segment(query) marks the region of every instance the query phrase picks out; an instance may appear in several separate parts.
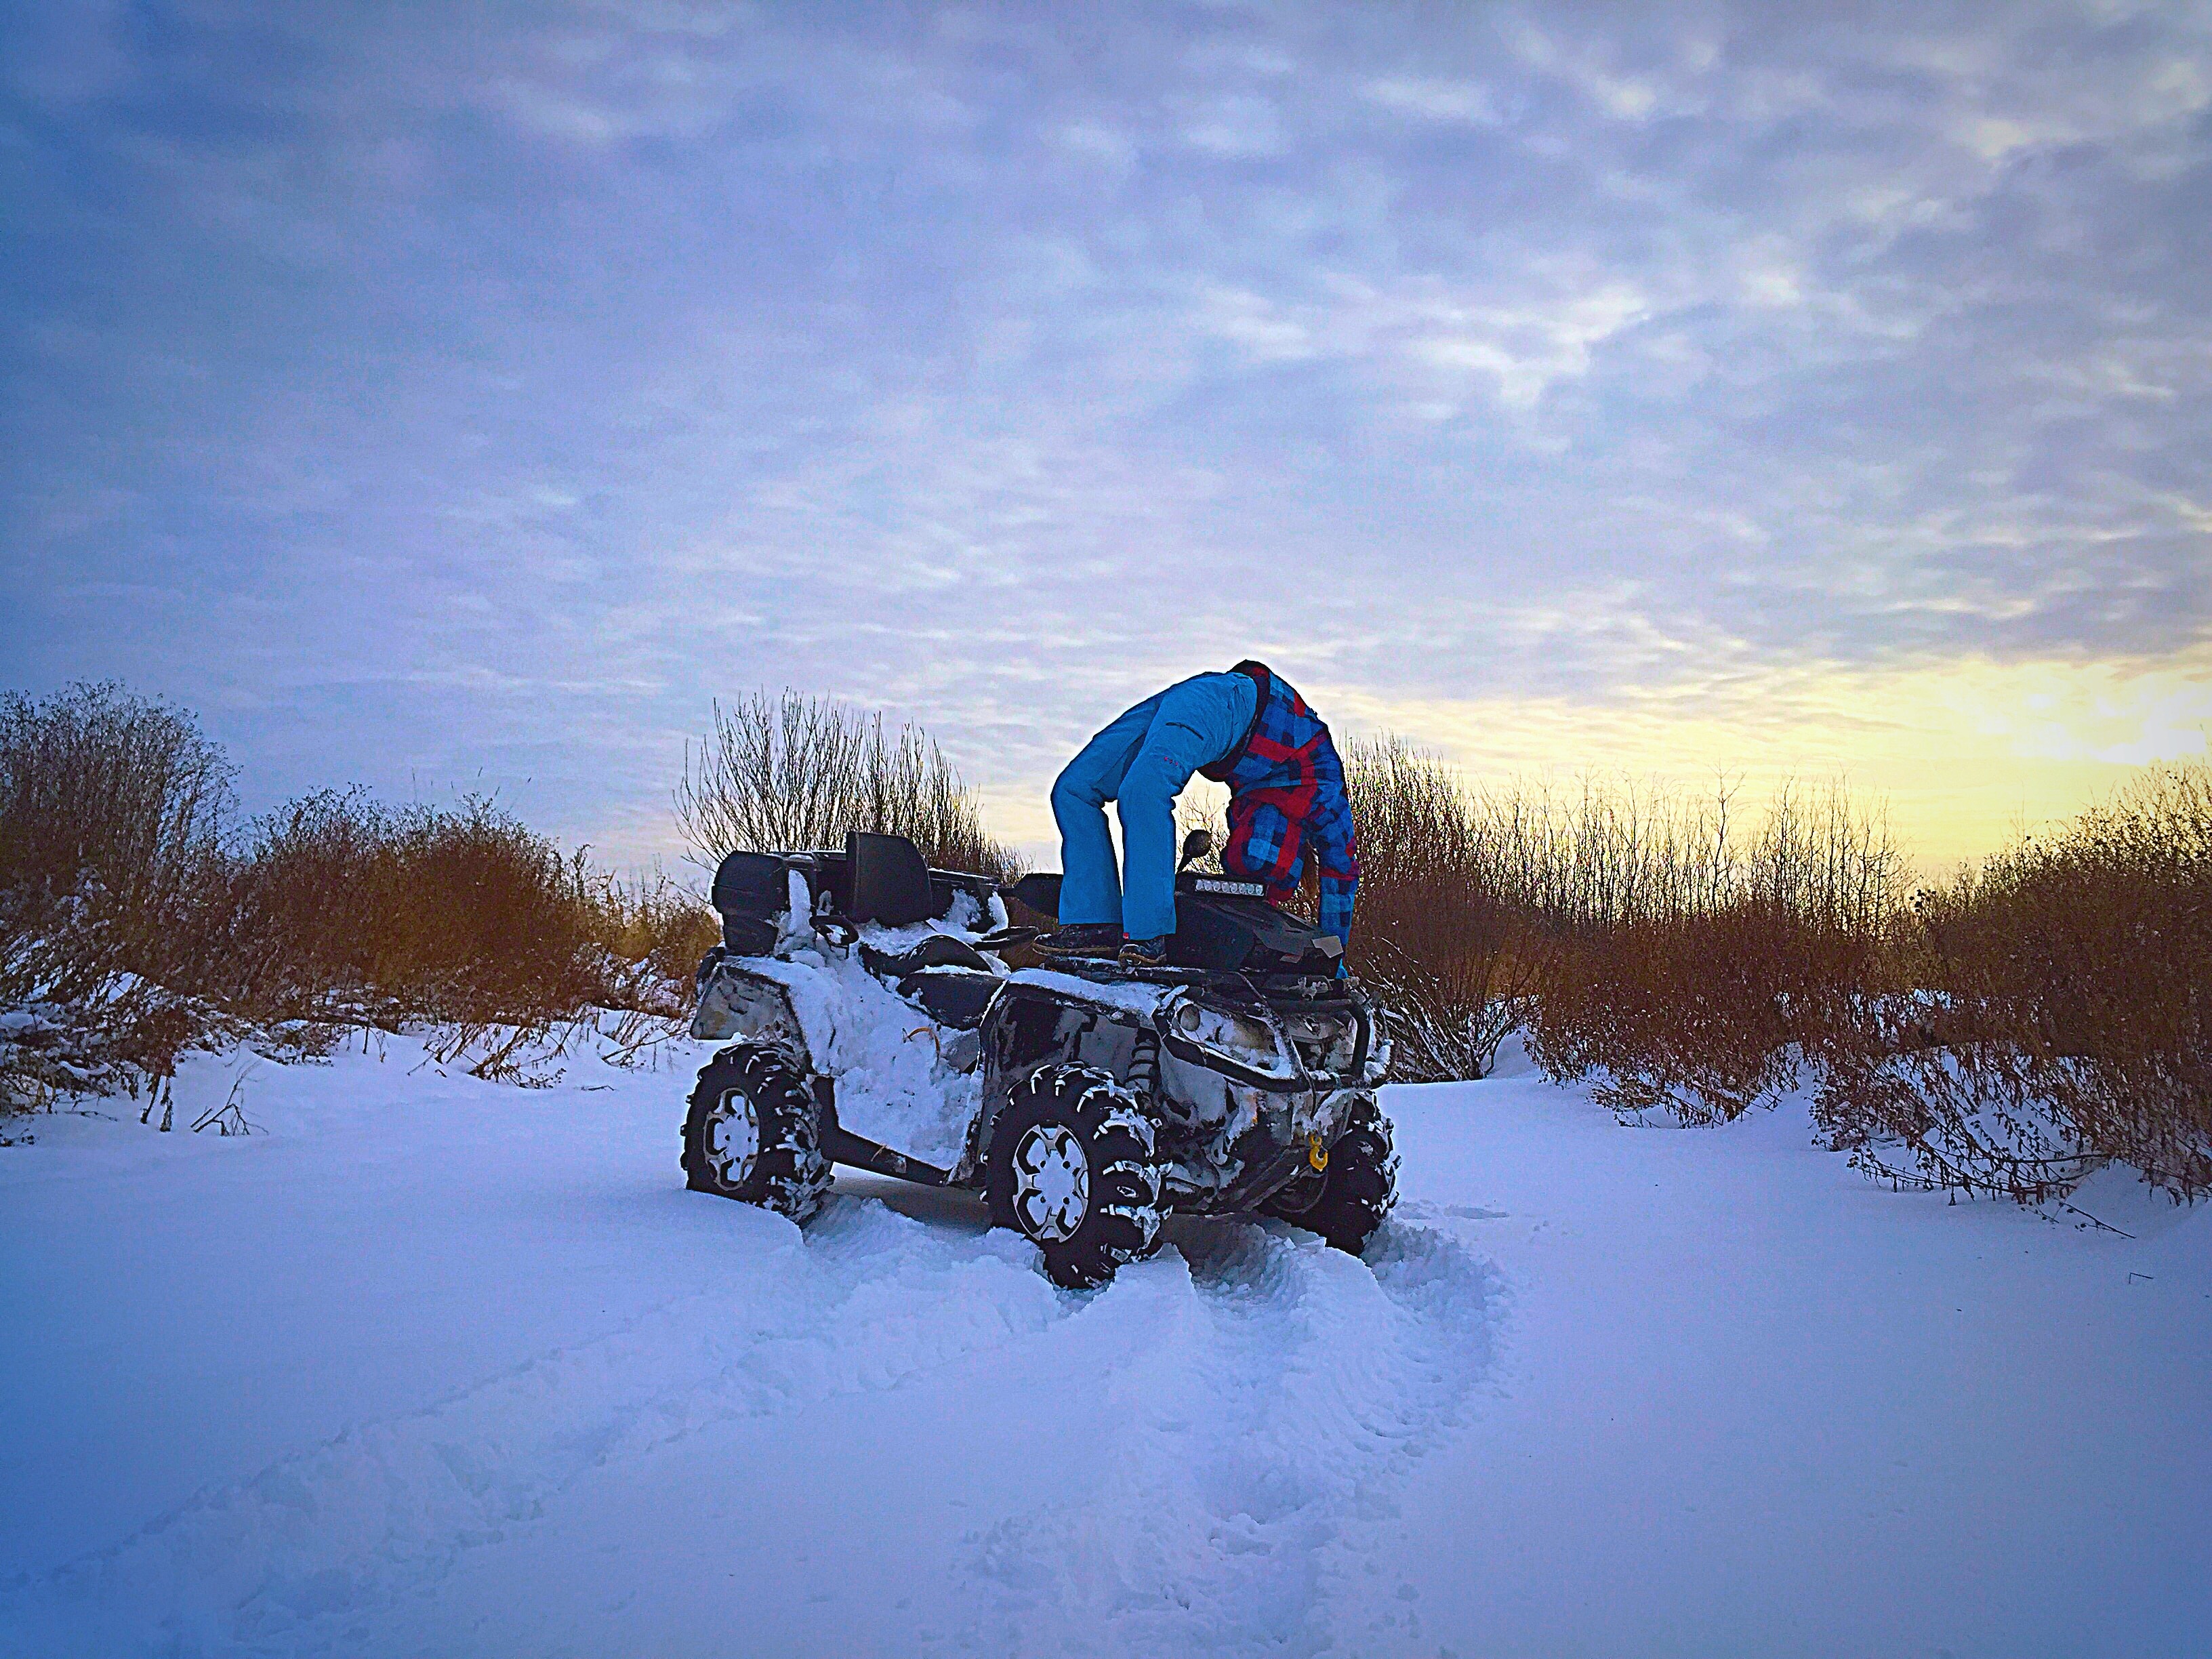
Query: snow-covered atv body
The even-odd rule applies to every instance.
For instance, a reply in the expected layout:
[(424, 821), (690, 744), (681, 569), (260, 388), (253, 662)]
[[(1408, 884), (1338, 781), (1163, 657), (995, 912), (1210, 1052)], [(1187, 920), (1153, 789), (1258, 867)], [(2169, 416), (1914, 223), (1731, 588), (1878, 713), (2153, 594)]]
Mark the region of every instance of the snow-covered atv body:
[[(1216, 876), (1181, 875), (1168, 966), (1147, 969), (1089, 958), (1010, 970), (1001, 956), (1033, 935), (1008, 927), (1001, 891), (983, 877), (930, 870), (911, 843), (895, 836), (853, 835), (843, 851), (731, 854), (713, 888), (726, 937), (700, 965), (694, 1036), (728, 1042), (702, 1072), (685, 1125), (684, 1164), (693, 1188), (768, 1205), (802, 1220), (819, 1202), (836, 1163), (910, 1181), (982, 1191), (996, 1219), (1036, 1240), (1056, 1280), (1094, 1284), (1154, 1248), (1163, 1212), (1255, 1211), (1299, 1221), (1356, 1253), (1395, 1200), (1395, 1155), (1375, 1094), (1389, 1065), (1385, 1018), (1356, 981), (1336, 977), (1335, 940), (1266, 902), (1261, 887)], [(1005, 891), (1047, 915), (1056, 913), (1058, 877), (1030, 876)]]

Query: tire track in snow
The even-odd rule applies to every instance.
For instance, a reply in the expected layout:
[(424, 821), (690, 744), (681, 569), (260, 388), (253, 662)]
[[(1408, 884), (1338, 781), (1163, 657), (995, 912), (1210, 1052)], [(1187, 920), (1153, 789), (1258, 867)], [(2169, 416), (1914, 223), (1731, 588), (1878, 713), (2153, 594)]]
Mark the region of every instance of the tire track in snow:
[(589, 1469), (635, 1459), (716, 1422), (785, 1415), (836, 1395), (885, 1389), (963, 1356), (1030, 1337), (1076, 1308), (1036, 1271), (1033, 1249), (1010, 1234), (947, 1235), (868, 1200), (833, 1200), (805, 1238), (783, 1220), (748, 1211), (764, 1237), (740, 1241), (733, 1252), (732, 1287), (678, 1297), (611, 1335), (546, 1353), (422, 1411), (355, 1428), (272, 1465), (252, 1480), (204, 1494), (125, 1541), (0, 1599), (0, 1654), (57, 1659), (68, 1655), (304, 1653), (344, 1646), (341, 1631), (377, 1605), (447, 1573), (467, 1550), (503, 1540)]
[(1041, 1630), (1065, 1653), (1316, 1652), (1325, 1644), (1331, 1584), (1346, 1534), (1382, 1500), (1395, 1469), (1433, 1441), (1488, 1362), (1489, 1270), (1438, 1233), (1394, 1224), (1361, 1263), (1285, 1229), (1233, 1222), (1176, 1223), (1173, 1250), (1088, 1297), (1057, 1291), (1037, 1272), (1033, 1249), (1005, 1231), (977, 1235), (912, 1220), (875, 1201), (841, 1198), (802, 1237), (778, 1218), (739, 1211), (728, 1285), (676, 1298), (610, 1335), (546, 1353), (422, 1411), (351, 1429), (237, 1486), (207, 1493), (120, 1544), (0, 1601), (0, 1654), (115, 1656), (354, 1652), (384, 1610), (447, 1579), (472, 1552), (526, 1534), (546, 1507), (594, 1469), (641, 1466), (659, 1449), (714, 1425), (775, 1420), (834, 1398), (895, 1388), (967, 1357), (994, 1355), (994, 1368), (1081, 1377), (1104, 1391), (1115, 1430), (1095, 1449), (1072, 1499), (999, 1521), (965, 1544), (956, 1651), (1034, 1653)]
[[(1285, 1228), (1220, 1221), (1178, 1224), (1173, 1255), (1125, 1273), (1084, 1317), (1150, 1321), (1153, 1338), (1112, 1382), (1122, 1430), (1092, 1455), (1092, 1480), (1067, 1499), (1001, 1522), (971, 1540), (972, 1617), (933, 1650), (991, 1655), (1318, 1654), (1334, 1646), (1331, 1612), (1347, 1583), (1361, 1528), (1389, 1514), (1389, 1492), (1407, 1465), (1453, 1423), (1490, 1364), (1497, 1275), (1462, 1245), (1434, 1230), (1392, 1222), (1360, 1262)], [(1045, 1334), (1047, 1343), (1079, 1340), (1081, 1319)], [(1399, 1634), (1415, 1634), (1409, 1608)]]

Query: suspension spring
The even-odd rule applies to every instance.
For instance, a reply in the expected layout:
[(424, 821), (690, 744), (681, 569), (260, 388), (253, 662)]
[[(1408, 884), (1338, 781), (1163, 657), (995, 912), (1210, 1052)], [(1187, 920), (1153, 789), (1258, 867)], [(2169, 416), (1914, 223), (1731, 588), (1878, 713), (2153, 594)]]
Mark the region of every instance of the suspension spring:
[(1148, 1108), (1157, 1109), (1160, 1086), (1159, 1042), (1157, 1034), (1151, 1030), (1139, 1028), (1134, 1035), (1127, 1081), (1128, 1086)]

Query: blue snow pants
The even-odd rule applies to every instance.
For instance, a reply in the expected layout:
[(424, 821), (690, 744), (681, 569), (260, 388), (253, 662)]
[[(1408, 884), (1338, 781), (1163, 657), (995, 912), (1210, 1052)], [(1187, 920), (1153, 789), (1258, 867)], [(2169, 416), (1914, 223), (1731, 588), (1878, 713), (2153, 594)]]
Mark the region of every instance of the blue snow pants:
[[(1175, 932), (1174, 877), (1176, 850), (1174, 800), (1197, 769), (1221, 759), (1240, 741), (1253, 720), (1259, 689), (1249, 677), (1237, 673), (1207, 673), (1186, 679), (1129, 709), (1095, 736), (1060, 773), (1050, 796), (1061, 836), (1063, 878), (1058, 919), (1062, 925), (1118, 922), (1131, 939), (1156, 939)], [(1109, 799), (1119, 802), (1127, 881), (1119, 880), (1103, 805)]]

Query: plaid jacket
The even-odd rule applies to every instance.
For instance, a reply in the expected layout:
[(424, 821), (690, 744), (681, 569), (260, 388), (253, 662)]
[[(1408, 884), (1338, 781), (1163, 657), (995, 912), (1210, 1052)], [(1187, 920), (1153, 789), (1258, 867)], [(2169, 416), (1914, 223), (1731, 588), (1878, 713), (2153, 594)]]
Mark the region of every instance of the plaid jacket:
[(1328, 728), (1291, 687), (1255, 661), (1237, 665), (1257, 682), (1260, 692), (1254, 723), (1240, 747), (1202, 773), (1231, 787), (1230, 837), (1221, 857), (1225, 872), (1266, 883), (1276, 900), (1288, 897), (1297, 887), (1310, 846), (1319, 872), (1321, 927), (1348, 945), (1358, 876), (1353, 825), (1342, 767)]

